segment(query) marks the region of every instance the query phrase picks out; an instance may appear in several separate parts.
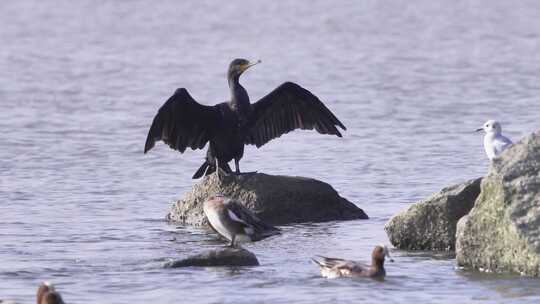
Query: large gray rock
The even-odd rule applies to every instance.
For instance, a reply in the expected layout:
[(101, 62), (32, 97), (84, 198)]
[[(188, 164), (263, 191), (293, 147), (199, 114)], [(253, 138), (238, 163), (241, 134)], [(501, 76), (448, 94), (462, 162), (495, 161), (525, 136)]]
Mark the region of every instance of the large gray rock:
[(206, 267), (229, 266), (258, 266), (259, 263), (255, 255), (251, 252), (242, 248), (222, 248), (220, 249), (215, 249), (191, 256), (184, 259), (167, 262), (164, 265), (165, 268), (190, 267), (196, 266), (197, 267)]
[(458, 226), (456, 256), (459, 265), (481, 270), (497, 272), (514, 272), (538, 277), (540, 273), (540, 129), (509, 148), (497, 159), (492, 164), (489, 175), (481, 182), (481, 193), (469, 215), (460, 221)]
[(214, 173), (205, 177), (182, 199), (174, 203), (167, 217), (168, 220), (177, 223), (195, 225), (206, 225), (207, 221), (204, 215), (202, 205), (207, 198), (218, 193), (239, 201), (252, 211), (261, 219), (269, 224), (276, 225), (305, 222), (319, 222), (337, 220), (368, 219), (368, 217), (360, 208), (339, 195), (331, 186), (323, 182), (313, 179), (301, 177), (276, 176), (259, 173), (251, 173), (239, 175), (221, 176), (219, 180)]
[(386, 224), (384, 228), (388, 236), (391, 243), (396, 247), (401, 249), (416, 250), (453, 250), (455, 247), (456, 226), (459, 219), (468, 213), (474, 205), (476, 199), (480, 192), (480, 185), (481, 177), (464, 183), (445, 188), (426, 199), (412, 205), (405, 211), (392, 217)]

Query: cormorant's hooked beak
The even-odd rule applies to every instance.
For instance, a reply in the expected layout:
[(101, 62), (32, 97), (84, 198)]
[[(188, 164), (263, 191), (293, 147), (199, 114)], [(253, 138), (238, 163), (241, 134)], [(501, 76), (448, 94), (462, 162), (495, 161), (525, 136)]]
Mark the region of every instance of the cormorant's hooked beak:
[(477, 132), (483, 131), (483, 128), (479, 128), (474, 131)]
[(243, 72), (249, 68), (253, 66), (262, 62), (260, 59), (255, 62), (249, 62), (249, 63), (242, 66), (241, 67), (241, 71)]

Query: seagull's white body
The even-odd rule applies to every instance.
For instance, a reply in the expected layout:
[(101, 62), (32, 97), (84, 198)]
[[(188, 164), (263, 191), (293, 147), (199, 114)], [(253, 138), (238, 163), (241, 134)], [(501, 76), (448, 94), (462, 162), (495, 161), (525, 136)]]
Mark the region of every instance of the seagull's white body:
[(507, 148), (512, 144), (512, 141), (506, 137), (502, 135), (502, 129), (500, 123), (494, 120), (488, 120), (483, 126), (480, 130), (484, 130), (486, 134), (485, 133), (484, 140), (484, 147), (486, 154), (490, 160), (492, 160), (497, 157)]
[(500, 155), (506, 148), (512, 144), (511, 140), (504, 136), (500, 134), (496, 135), (497, 134), (486, 134), (484, 137), (484, 148), (487, 155), (490, 160), (492, 160), (496, 157)]

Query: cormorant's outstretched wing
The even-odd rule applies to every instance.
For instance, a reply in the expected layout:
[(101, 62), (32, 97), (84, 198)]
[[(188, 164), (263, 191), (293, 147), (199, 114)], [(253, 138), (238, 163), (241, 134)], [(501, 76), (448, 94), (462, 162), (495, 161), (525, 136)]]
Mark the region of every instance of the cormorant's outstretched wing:
[(271, 140), (291, 131), (297, 129), (313, 129), (322, 134), (330, 134), (342, 137), (336, 126), (340, 126), (345, 131), (345, 127), (333, 114), (317, 97), (307, 90), (296, 84), (291, 82), (286, 82), (264, 97), (252, 105), (253, 107), (253, 119), (251, 123), (249, 132), (245, 142), (248, 144), (253, 144), (259, 147)]
[(182, 88), (176, 90), (173, 96), (171, 96), (159, 110), (154, 118), (147, 137), (144, 152), (145, 153), (154, 147), (156, 141), (161, 140), (170, 146), (171, 148), (183, 153), (188, 146), (194, 150), (203, 148), (214, 133), (217, 128), (220, 118), (219, 110), (215, 107), (202, 105), (196, 102), (189, 94), (186, 89)]

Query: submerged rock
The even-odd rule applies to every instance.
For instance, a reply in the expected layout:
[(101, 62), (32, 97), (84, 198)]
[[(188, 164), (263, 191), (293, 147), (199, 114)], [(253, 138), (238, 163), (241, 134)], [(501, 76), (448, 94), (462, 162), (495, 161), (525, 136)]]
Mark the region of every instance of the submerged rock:
[(368, 219), (366, 213), (354, 204), (343, 198), (328, 184), (311, 178), (269, 175), (261, 173), (248, 173), (239, 175), (221, 176), (219, 180), (215, 174), (204, 177), (184, 198), (174, 203), (167, 217), (168, 220), (177, 223), (193, 225), (206, 225), (207, 221), (203, 211), (203, 202), (208, 198), (218, 193), (239, 201), (252, 211), (261, 219), (273, 225), (306, 222), (319, 222), (339, 220)]
[(164, 264), (164, 268), (190, 267), (195, 266), (203, 267), (222, 266), (258, 266), (259, 263), (254, 253), (242, 248), (223, 248), (221, 249), (214, 249), (179, 260), (171, 261)]
[(464, 183), (445, 188), (426, 199), (412, 205), (405, 211), (392, 217), (386, 224), (384, 228), (388, 236), (391, 243), (396, 247), (401, 249), (418, 250), (453, 250), (455, 246), (456, 227), (458, 220), (469, 212), (474, 205), (476, 199), (480, 192), (480, 185), (481, 177)]
[(514, 272), (538, 277), (540, 273), (540, 130), (538, 130), (507, 149), (499, 158), (494, 160), (488, 176), (483, 179), (481, 186), (481, 192), (473, 208), (467, 217), (460, 220), (457, 233), (456, 257), (459, 265), (476, 269), (494, 272)]

